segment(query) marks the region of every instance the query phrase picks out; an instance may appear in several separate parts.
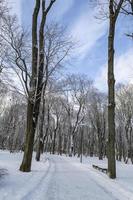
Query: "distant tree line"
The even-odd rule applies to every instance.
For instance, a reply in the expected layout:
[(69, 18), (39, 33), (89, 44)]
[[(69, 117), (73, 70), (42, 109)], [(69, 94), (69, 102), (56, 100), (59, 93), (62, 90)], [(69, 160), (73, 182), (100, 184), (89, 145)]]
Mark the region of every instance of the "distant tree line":
[[(86, 156), (97, 156), (101, 159), (107, 157), (108, 148), (107, 147), (108, 134), (107, 117), (107, 95), (99, 91), (94, 87), (93, 82), (83, 75), (73, 75), (69, 75), (60, 82), (56, 81), (49, 83), (49, 89), (46, 94), (46, 98), (41, 102), (41, 110), (46, 112), (40, 112), (38, 125), (36, 131), (34, 145), (34, 149), (37, 153), (37, 158), (39, 161), (40, 154), (44, 152), (49, 152), (53, 154), (58, 154), (60, 155), (65, 154), (69, 156), (75, 155), (76, 156), (80, 156), (81, 152), (81, 134), (83, 130), (83, 154)], [(26, 102), (23, 96), (13, 91), (7, 90), (7, 86), (1, 83), (0, 94), (1, 109), (0, 120), (0, 148), (10, 150), (10, 152), (20, 151), (24, 151), (24, 142), (26, 122)], [(126, 163), (129, 161), (133, 163), (133, 85), (118, 85), (116, 93), (116, 121), (115, 119), (116, 127), (116, 143), (115, 147), (116, 155), (116, 160), (123, 161)], [(38, 142), (42, 143), (39, 146)], [(6, 89), (7, 93), (4, 93)]]

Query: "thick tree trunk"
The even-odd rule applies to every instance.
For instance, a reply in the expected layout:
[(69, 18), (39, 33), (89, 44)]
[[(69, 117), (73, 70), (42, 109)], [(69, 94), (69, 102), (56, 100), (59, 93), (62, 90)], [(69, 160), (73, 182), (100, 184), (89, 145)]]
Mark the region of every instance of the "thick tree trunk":
[(114, 0), (110, 0), (109, 3), (109, 28), (108, 47), (108, 174), (110, 178), (116, 178), (116, 170), (115, 151), (115, 88), (114, 69), (114, 47), (115, 29), (116, 21), (120, 12), (120, 10), (124, 1), (125, 0), (119, 0), (119, 3), (118, 1), (117, 6), (113, 5), (115, 4)]
[(43, 107), (41, 123), (40, 131), (39, 136), (38, 148), (36, 156), (36, 160), (39, 161), (40, 159), (41, 150), (43, 145), (43, 124), (45, 112), (45, 99), (44, 99), (46, 87), (47, 87), (48, 79), (48, 67), (46, 64), (45, 69), (46, 67), (45, 72), (46, 70), (45, 84), (43, 83), (44, 71), (44, 27), (46, 22), (47, 10), (45, 10), (45, 2), (46, 1), (42, 0), (42, 15), (40, 28), (39, 33), (39, 63), (38, 78), (37, 95), (37, 97), (35, 107), (36, 120), (37, 120), (39, 115), (40, 101), (41, 103), (42, 89), (43, 91)]
[(37, 121), (39, 115), (39, 111), (41, 99), (43, 86), (44, 69), (44, 28), (46, 20), (45, 3), (45, 1), (42, 1), (42, 15), (40, 28), (39, 33), (39, 59), (38, 76), (37, 90), (36, 94), (35, 107), (34, 109), (36, 121)]
[[(27, 114), (27, 124), (26, 135), (25, 148), (24, 155), (22, 163), (20, 167), (20, 170), (24, 172), (29, 172), (31, 169), (31, 164), (33, 149), (34, 139), (36, 126), (37, 124), (39, 114), (39, 110), (43, 85), (43, 81), (44, 61), (44, 28), (46, 20), (46, 17), (53, 4), (56, 0), (51, 0), (46, 10), (45, 5), (46, 1), (44, 0), (41, 1), (42, 3), (42, 15), (40, 27), (39, 32), (39, 57), (38, 54), (38, 39), (37, 35), (38, 29), (38, 17), (40, 9), (40, 4), (40, 0), (36, 0), (36, 2), (33, 14), (32, 21), (32, 75), (30, 85), (29, 97), (28, 101)], [(39, 67), (38, 65), (39, 62)]]
[(110, 178), (116, 178), (116, 170), (115, 151), (115, 88), (114, 69), (114, 45), (115, 27), (115, 17), (113, 9), (113, 0), (112, 1), (110, 0), (110, 8), (109, 6), (110, 16), (109, 21), (110, 21), (109, 25), (109, 29), (108, 46), (108, 174)]
[(20, 167), (20, 171), (27, 172), (29, 172), (31, 169), (32, 156), (33, 148), (34, 139), (35, 131), (35, 124), (33, 120), (33, 114), (34, 104), (30, 101), (28, 101), (27, 114), (27, 121), (26, 136), (25, 142), (24, 153), (23, 159), (22, 163)]
[(32, 22), (32, 75), (30, 84), (30, 88), (28, 101), (27, 112), (27, 124), (26, 133), (25, 146), (23, 159), (22, 163), (20, 167), (20, 171), (27, 172), (31, 171), (31, 165), (33, 149), (34, 140), (36, 125), (35, 120), (34, 105), (36, 88), (37, 80), (37, 71), (38, 55), (38, 51), (37, 32), (37, 21), (40, 8), (40, 0), (36, 0), (36, 4), (34, 10)]

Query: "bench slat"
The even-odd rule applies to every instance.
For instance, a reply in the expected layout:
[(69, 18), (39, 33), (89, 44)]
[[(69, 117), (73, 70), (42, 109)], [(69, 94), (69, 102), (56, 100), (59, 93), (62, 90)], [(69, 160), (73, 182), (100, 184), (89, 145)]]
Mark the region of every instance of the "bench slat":
[(96, 169), (105, 173), (107, 173), (107, 168), (103, 168), (96, 165), (92, 165), (92, 167)]

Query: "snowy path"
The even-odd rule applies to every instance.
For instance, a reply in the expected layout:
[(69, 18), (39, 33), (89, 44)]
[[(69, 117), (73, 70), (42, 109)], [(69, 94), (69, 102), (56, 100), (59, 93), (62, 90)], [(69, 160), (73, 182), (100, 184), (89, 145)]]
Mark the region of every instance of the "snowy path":
[(71, 160), (64, 157), (55, 156), (51, 156), (53, 157), (50, 157), (50, 161), (54, 167), (53, 166), (54, 171), (50, 173), (53, 174), (49, 183), (49, 188), (48, 186), (47, 192), (44, 199), (49, 200), (75, 200), (73, 199), (80, 200), (124, 200), (133, 199), (132, 194), (133, 196), (133, 193), (128, 192), (122, 188), (119, 187), (115, 182), (110, 180), (106, 177), (102, 176), (102, 175), (97, 173), (94, 169), (94, 172), (93, 169), (89, 169), (89, 167), (83, 166), (79, 163), (72, 162)]
[(8, 169), (9, 174), (6, 177), (4, 181), (0, 183), (0, 200), (133, 200), (133, 187), (132, 189), (133, 181), (133, 174), (132, 176), (133, 166), (131, 165), (124, 165), (119, 162), (117, 167), (119, 171), (117, 180), (111, 180), (104, 174), (92, 168), (92, 163), (101, 165), (101, 164), (105, 165), (106, 163), (95, 158), (84, 158), (84, 164), (79, 164), (79, 159), (75, 158), (70, 158), (65, 156), (49, 155), (43, 155), (41, 161), (42, 162), (36, 162), (33, 158), (32, 171), (29, 173), (21, 173), (18, 169), (20, 162), (22, 158), (22, 154), (10, 154), (7, 152), (0, 152), (2, 162), (0, 162), (0, 167)]

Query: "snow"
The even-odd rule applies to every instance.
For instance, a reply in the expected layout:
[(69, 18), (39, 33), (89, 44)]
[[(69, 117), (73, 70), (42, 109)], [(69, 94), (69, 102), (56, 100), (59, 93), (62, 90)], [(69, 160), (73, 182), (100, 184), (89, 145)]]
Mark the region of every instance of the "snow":
[(30, 173), (23, 173), (19, 171), (19, 167), (22, 159), (22, 153), (19, 153), (11, 154), (5, 151), (6, 152), (0, 152), (0, 168), (4, 168), (8, 170), (8, 174), (4, 179), (0, 185), (0, 200), (12, 200), (12, 199), (16, 200), (25, 199), (31, 199), (27, 197), (33, 193), (34, 192), (35, 193), (37, 188), (41, 185), (42, 185), (42, 182), (45, 178), (46, 173), (47, 175), (47, 171), (49, 168), (49, 163), (47, 159), (42, 159), (41, 162), (35, 162), (34, 160), (32, 170)]
[(36, 162), (33, 157), (32, 170), (30, 173), (23, 173), (19, 171), (19, 167), (22, 159), (23, 153), (13, 153), (11, 154), (7, 151), (0, 151), (0, 168), (4, 168), (8, 170), (8, 174), (3, 178), (5, 179), (0, 179), (0, 200), (75, 200), (133, 200), (133, 165), (129, 164), (127, 165), (117, 161), (117, 179), (113, 180), (109, 179), (107, 175), (92, 168), (92, 164), (93, 164), (105, 167), (107, 164), (107, 160), (99, 161), (98, 158), (83, 157), (83, 163), (78, 162), (81, 159), (74, 157), (70, 157), (45, 154), (41, 157), (41, 162)]

